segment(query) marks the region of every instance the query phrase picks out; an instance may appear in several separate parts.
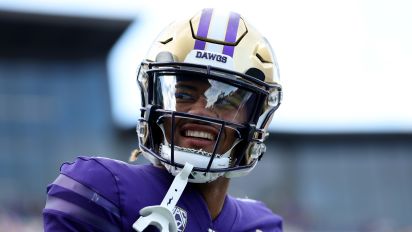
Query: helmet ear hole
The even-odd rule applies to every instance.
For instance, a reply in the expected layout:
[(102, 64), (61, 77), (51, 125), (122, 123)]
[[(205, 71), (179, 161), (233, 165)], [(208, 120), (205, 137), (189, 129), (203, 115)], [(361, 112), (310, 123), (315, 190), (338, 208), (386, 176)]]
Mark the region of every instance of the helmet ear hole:
[(266, 80), (265, 79), (265, 76), (263, 72), (260, 70), (256, 68), (250, 68), (244, 73), (250, 76), (254, 77), (262, 81)]

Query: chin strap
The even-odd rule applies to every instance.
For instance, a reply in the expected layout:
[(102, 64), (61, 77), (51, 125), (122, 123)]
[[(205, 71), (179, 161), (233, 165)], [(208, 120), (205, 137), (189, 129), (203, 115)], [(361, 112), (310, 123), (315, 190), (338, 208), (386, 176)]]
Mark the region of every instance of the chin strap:
[(156, 227), (162, 232), (176, 232), (177, 228), (175, 220), (172, 211), (182, 194), (187, 184), (189, 176), (193, 168), (193, 165), (187, 162), (184, 167), (180, 173), (176, 175), (169, 189), (160, 205), (154, 206), (150, 206), (142, 208), (139, 213), (141, 215), (137, 221), (133, 224), (133, 228), (138, 232), (142, 232), (147, 226), (152, 225)]

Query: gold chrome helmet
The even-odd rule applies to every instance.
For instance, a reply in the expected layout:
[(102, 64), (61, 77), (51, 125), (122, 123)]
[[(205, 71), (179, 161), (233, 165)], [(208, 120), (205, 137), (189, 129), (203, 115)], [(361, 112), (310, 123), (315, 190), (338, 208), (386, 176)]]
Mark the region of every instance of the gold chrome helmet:
[(143, 155), (153, 163), (162, 164), (174, 175), (188, 162), (195, 166), (189, 182), (202, 183), (213, 181), (220, 176), (231, 177), (244, 175), (254, 168), (266, 149), (263, 143), (267, 135), (267, 128), (275, 111), (279, 107), (282, 95), (278, 67), (274, 54), (267, 40), (237, 13), (208, 8), (204, 9), (189, 20), (172, 23), (158, 36), (139, 69), (138, 82), (142, 96), (141, 116), (137, 126), (139, 148)]

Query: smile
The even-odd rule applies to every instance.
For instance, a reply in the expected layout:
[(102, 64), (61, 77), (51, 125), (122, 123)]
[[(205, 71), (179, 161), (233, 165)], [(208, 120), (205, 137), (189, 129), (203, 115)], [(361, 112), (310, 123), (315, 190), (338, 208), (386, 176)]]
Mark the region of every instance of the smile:
[(186, 130), (184, 133), (185, 136), (188, 137), (192, 137), (196, 138), (205, 139), (213, 141), (215, 140), (215, 136), (213, 134), (203, 131), (190, 130)]

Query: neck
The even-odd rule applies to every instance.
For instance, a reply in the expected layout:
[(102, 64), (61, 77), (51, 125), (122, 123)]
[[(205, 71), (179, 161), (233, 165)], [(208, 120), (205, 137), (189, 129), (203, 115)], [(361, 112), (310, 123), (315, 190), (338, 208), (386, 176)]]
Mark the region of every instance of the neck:
[(203, 184), (197, 184), (196, 187), (202, 195), (204, 199), (205, 200), (210, 214), (213, 221), (218, 215), (219, 215), (223, 207), (228, 188), (229, 184), (229, 179), (224, 177), (221, 177), (216, 180), (212, 182)]

